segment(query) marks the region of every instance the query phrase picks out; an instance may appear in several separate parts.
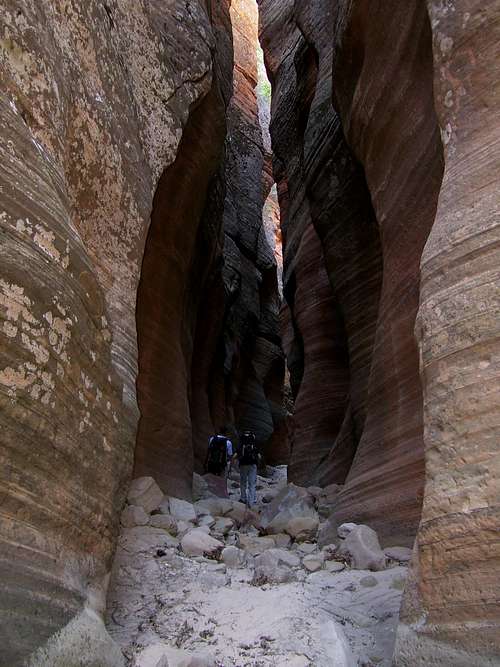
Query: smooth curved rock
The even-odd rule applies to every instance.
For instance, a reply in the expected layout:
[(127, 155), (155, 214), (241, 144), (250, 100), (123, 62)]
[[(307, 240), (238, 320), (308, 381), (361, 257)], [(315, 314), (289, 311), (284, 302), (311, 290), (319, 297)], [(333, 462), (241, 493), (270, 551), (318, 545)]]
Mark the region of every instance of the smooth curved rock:
[(500, 568), (499, 454), (500, 430), (498, 419), (498, 403), (500, 364), (498, 355), (499, 269), (499, 244), (498, 188), (493, 175), (499, 174), (498, 131), (498, 46), (500, 38), (499, 3), (457, 0), (450, 4), (429, 0), (427, 4), (433, 27), (434, 62), (436, 103), (445, 153), (445, 172), (435, 222), (422, 256), (420, 304), (416, 327), (420, 351), (424, 397), (426, 480), (422, 518), (416, 541), (412, 575), (406, 588), (396, 651), (396, 664), (497, 664), (500, 659), (500, 603), (498, 583)]

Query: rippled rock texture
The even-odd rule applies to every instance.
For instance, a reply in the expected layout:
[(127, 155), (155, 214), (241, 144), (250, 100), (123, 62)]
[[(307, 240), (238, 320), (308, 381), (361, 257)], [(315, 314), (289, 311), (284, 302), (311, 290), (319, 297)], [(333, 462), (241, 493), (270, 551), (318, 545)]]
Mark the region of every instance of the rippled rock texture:
[(413, 331), (418, 302), (420, 256), (434, 217), (442, 170), (441, 143), (433, 105), (431, 31), (425, 5), (416, 2), (411, 11), (394, 3), (335, 3), (319, 0), (312, 3), (261, 0), (261, 37), (274, 87), (271, 128), (284, 234), (284, 293), (290, 313), (290, 372), (296, 398), (291, 439), (291, 477), (302, 483), (346, 483), (336, 508), (339, 520), (359, 520), (374, 525), (387, 540), (412, 540), (419, 523), (424, 475), (422, 433), (422, 404), (417, 349)]
[[(499, 171), (497, 139), (499, 2), (485, 4), (472, 0), (413, 2), (306, 2), (260, 0), (262, 41), (273, 86), (272, 134), (284, 237), (284, 341), (296, 404), (292, 429), (292, 477), (302, 482), (345, 483), (334, 512), (339, 520), (361, 520), (376, 527), (386, 543), (412, 541), (418, 527), (412, 582), (407, 588), (395, 665), (496, 664), (499, 658), (498, 575), (499, 482), (498, 451), (498, 218), (494, 175)], [(329, 275), (330, 299), (319, 299), (320, 279), (312, 280), (302, 264), (316, 253), (310, 264)], [(344, 327), (336, 330), (337, 349), (328, 346), (330, 333), (309, 323), (330, 321), (337, 312)], [(321, 346), (327, 378), (314, 368), (313, 352)], [(317, 404), (330, 405), (331, 422), (317, 420)], [(311, 225), (320, 242), (313, 250)], [(341, 406), (344, 419), (334, 416)]]
[[(152, 471), (165, 490), (189, 496), (193, 467), (203, 461), (207, 435), (226, 421), (238, 424), (252, 408), (262, 424), (262, 438), (270, 439), (279, 410), (283, 360), (277, 332), (278, 303), (275, 260), (266, 242), (259, 210), (268, 193), (263, 184), (263, 157), (253, 90), (253, 62), (243, 62), (246, 24), (236, 42), (239, 67), (233, 98), (233, 37), (229, 1), (147, 2), (116, 0), (100, 3), (7, 0), (2, 9), (0, 37), (0, 210), (1, 229), (0, 324), (0, 397), (2, 418), (0, 619), (2, 659), (15, 666), (52, 637), (43, 660), (54, 666), (56, 653), (66, 666), (93, 635), (113, 665), (114, 653), (100, 621), (119, 513), (134, 462), (138, 418), (140, 414), (135, 463), (137, 475)], [(253, 380), (251, 396), (240, 395), (249, 375)], [(233, 4), (232, 12), (245, 11), (243, 2)], [(240, 191), (247, 179), (253, 191)], [(52, 636), (63, 627), (60, 641)]]
[(500, 662), (500, 602), (498, 582), (500, 571), (500, 522), (499, 391), (500, 361), (498, 345), (500, 302), (498, 188), (499, 159), (497, 110), (500, 97), (498, 70), (500, 34), (500, 4), (464, 0), (451, 3), (427, 2), (433, 27), (436, 104), (443, 140), (446, 164), (436, 219), (422, 256), (420, 305), (415, 329), (420, 349), (424, 390), (425, 447), (427, 473), (422, 518), (415, 548), (413, 586), (408, 587), (402, 611), (404, 625), (400, 626), (397, 659), (400, 665), (494, 665)]

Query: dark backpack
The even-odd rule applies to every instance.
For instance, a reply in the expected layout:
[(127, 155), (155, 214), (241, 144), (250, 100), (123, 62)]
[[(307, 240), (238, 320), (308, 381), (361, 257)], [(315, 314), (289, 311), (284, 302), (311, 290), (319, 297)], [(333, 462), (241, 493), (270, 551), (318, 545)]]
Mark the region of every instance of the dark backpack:
[(216, 435), (210, 438), (206, 468), (209, 473), (218, 474), (225, 470), (227, 463), (227, 438), (220, 435)]
[(259, 451), (255, 441), (255, 438), (251, 436), (243, 436), (241, 442), (241, 452), (239, 458), (239, 463), (243, 465), (257, 465), (259, 461)]

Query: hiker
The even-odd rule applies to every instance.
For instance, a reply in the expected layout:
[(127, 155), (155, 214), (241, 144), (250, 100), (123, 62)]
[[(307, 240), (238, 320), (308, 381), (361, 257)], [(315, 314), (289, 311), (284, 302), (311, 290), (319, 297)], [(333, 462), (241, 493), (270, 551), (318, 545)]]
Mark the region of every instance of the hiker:
[(249, 430), (245, 430), (242, 434), (240, 440), (240, 445), (237, 454), (240, 472), (240, 492), (241, 496), (240, 501), (251, 508), (256, 502), (256, 494), (257, 466), (261, 457), (256, 442), (255, 434)]
[(221, 431), (213, 436), (209, 439), (207, 455), (205, 465), (205, 472), (214, 474), (214, 475), (227, 477), (228, 469), (230, 466), (233, 455), (233, 448), (231, 440), (226, 435), (226, 429), (221, 429)]

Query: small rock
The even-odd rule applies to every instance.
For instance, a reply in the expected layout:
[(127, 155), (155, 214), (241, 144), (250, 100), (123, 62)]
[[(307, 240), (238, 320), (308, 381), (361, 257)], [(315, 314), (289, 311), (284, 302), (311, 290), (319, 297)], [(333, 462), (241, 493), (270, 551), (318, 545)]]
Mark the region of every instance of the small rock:
[(180, 537), (184, 536), (186, 533), (193, 529), (193, 524), (190, 522), (182, 521), (178, 521), (177, 524), (177, 536)]
[(386, 557), (380, 546), (376, 532), (367, 526), (362, 524), (356, 526), (350, 531), (339, 549), (339, 554), (349, 559), (351, 566), (356, 569), (378, 571), (386, 568)]
[(206, 515), (208, 514), (217, 517), (224, 516), (233, 509), (234, 502), (225, 498), (214, 498), (202, 499), (194, 504), (194, 508), (198, 516)]
[(360, 579), (360, 585), (366, 588), (370, 588), (374, 587), (378, 585), (378, 581), (375, 577), (370, 575), (371, 576), (366, 576)]
[(383, 550), (387, 557), (393, 560), (400, 562), (410, 562), (412, 555), (412, 550), (406, 547), (389, 547)]
[(332, 560), (325, 562), (325, 569), (329, 572), (340, 572), (344, 570), (346, 566), (343, 562), (336, 561)]
[(276, 548), (268, 550), (269, 554), (277, 558), (280, 563), (284, 563), (291, 567), (300, 567), (300, 558), (295, 554), (285, 549)]
[(345, 523), (340, 525), (337, 529), (337, 533), (340, 538), (344, 539), (356, 528), (358, 524), (352, 523)]
[(220, 517), (215, 523), (213, 527), (213, 531), (223, 535), (227, 535), (234, 526), (234, 522), (231, 518), (227, 517)]
[(328, 518), (325, 522), (321, 523), (319, 528), (317, 540), (320, 547), (327, 546), (325, 545), (339, 543), (340, 541), (337, 534), (338, 524), (337, 520), (333, 516)]
[(147, 525), (149, 521), (150, 517), (141, 506), (133, 505), (129, 505), (124, 508), (121, 517), (121, 523), (124, 527), (129, 528), (136, 526), (140, 526)]
[[(291, 568), (285, 563), (281, 561), (278, 554), (266, 551), (255, 558), (255, 570), (253, 582), (254, 585), (262, 585), (266, 583), (276, 583), (276, 584), (289, 582), (294, 580), (294, 574)], [(275, 552), (280, 550), (274, 549), (269, 551)]]
[(239, 546), (252, 555), (257, 555), (262, 553), (266, 550), (275, 548), (275, 543), (272, 537), (261, 537), (250, 535), (240, 534), (239, 539)]
[(178, 521), (195, 522), (197, 517), (195, 509), (192, 503), (178, 498), (173, 498), (169, 498), (170, 514)]
[(307, 492), (316, 499), (325, 494), (322, 488), (318, 486), (311, 486), (306, 488)]
[(297, 541), (299, 542), (308, 540), (315, 539), (318, 530), (319, 520), (317, 517), (295, 517), (288, 522), (284, 531)]
[(311, 554), (316, 551), (317, 551), (317, 545), (313, 543), (304, 542), (299, 545), (297, 550), (302, 553), (307, 555)]
[(324, 556), (320, 553), (316, 554), (311, 554), (304, 557), (302, 562), (304, 567), (310, 572), (315, 572), (323, 568), (324, 560)]
[(189, 556), (213, 555), (220, 549), (224, 548), (224, 544), (208, 535), (202, 528), (195, 528), (188, 532), (181, 540), (181, 547), (184, 553)]
[(149, 524), (156, 528), (161, 528), (165, 530), (172, 535), (176, 536), (178, 532), (177, 522), (175, 520), (171, 515), (167, 514), (159, 514), (151, 516)]
[(209, 515), (203, 515), (205, 516), (201, 516), (198, 520), (198, 526), (207, 526), (211, 528), (215, 525), (216, 521), (213, 516)]
[(142, 507), (145, 512), (149, 514), (154, 510), (158, 508), (164, 497), (164, 495), (160, 488), (152, 477), (141, 477), (132, 480), (128, 491), (127, 500), (129, 504)]
[(279, 533), (272, 536), (272, 537), (275, 543), (276, 547), (281, 548), (289, 548), (291, 543), (291, 538), (288, 534), (284, 533)]
[(238, 568), (243, 566), (245, 562), (245, 552), (241, 549), (234, 546), (228, 546), (223, 549), (221, 555), (221, 559), (226, 566), (230, 568)]

